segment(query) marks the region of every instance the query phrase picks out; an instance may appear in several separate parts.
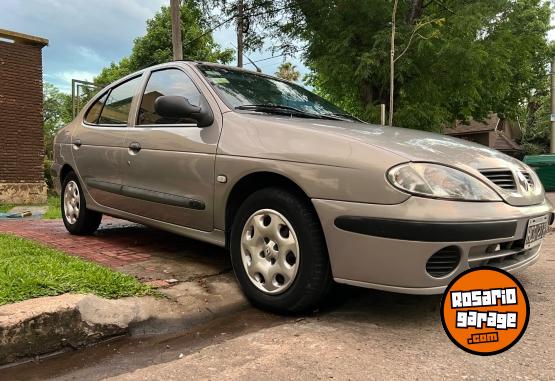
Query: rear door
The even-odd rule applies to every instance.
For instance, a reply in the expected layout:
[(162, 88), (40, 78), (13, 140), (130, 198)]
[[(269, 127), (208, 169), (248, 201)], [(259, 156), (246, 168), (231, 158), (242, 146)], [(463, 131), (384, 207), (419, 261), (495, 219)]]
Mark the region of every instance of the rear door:
[[(164, 95), (174, 95), (186, 97), (192, 105), (199, 105), (202, 94), (184, 67), (175, 67), (169, 66), (151, 72), (137, 105), (137, 117), (134, 125), (127, 131), (124, 145), (128, 148), (124, 155), (123, 193), (128, 197), (123, 210), (157, 220), (205, 231), (212, 231), (213, 225), (214, 167), (217, 144), (220, 132), (221, 118), (216, 117), (212, 126), (199, 128), (193, 120), (172, 120), (157, 115), (154, 109), (154, 103), (157, 98)], [(212, 111), (217, 115), (216, 109), (212, 103)]]
[(140, 87), (142, 77), (139, 75), (109, 89), (96, 100), (86, 113), (82, 124), (77, 128), (72, 137), (73, 153), (76, 169), (81, 180), (93, 200), (104, 206), (120, 209), (124, 199), (121, 193), (123, 160), (127, 149), (124, 143), (132, 102), (136, 92)]

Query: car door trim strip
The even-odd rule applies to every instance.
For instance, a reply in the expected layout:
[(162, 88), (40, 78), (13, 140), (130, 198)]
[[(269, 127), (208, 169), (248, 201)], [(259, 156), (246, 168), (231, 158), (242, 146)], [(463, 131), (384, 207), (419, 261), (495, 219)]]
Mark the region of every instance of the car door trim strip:
[(142, 200), (151, 202), (197, 210), (205, 210), (206, 206), (203, 201), (187, 197), (134, 187), (127, 186), (96, 179), (87, 179), (86, 182), (87, 186), (100, 190)]

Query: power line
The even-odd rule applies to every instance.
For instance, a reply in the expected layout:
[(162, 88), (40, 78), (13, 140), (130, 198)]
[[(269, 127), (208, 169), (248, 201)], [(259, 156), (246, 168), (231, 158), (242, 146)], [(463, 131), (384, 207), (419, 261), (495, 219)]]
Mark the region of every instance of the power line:
[[(253, 61), (255, 63), (266, 61), (274, 58), (278, 58), (280, 57), (287, 56), (287, 54), (280, 54), (282, 55), (278, 55), (269, 57), (266, 58)], [(251, 63), (246, 63), (249, 64)]]

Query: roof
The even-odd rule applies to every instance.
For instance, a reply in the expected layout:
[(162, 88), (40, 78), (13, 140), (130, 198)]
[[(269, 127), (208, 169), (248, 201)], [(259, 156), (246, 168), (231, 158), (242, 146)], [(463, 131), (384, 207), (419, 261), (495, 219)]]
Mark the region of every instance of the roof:
[(42, 47), (48, 45), (49, 41), (47, 39), (40, 37), (21, 33), (4, 29), (0, 29), (0, 38), (15, 41), (13, 42), (29, 45), (34, 45)]
[(501, 121), (497, 114), (491, 113), (489, 117), (483, 120), (475, 120), (471, 119), (468, 123), (464, 123), (461, 121), (457, 121), (455, 128), (445, 128), (444, 133), (448, 135), (463, 135), (467, 134), (487, 132), (496, 130), (496, 128)]
[(506, 136), (503, 132), (497, 130), (495, 140), (492, 148), (502, 151), (521, 151), (522, 147), (518, 144)]

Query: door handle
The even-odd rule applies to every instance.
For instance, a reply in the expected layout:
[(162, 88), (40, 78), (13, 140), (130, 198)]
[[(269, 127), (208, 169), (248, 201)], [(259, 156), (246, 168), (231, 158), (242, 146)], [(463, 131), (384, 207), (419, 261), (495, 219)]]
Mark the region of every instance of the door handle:
[(77, 139), (73, 141), (73, 145), (75, 149), (79, 149), (82, 145), (82, 143), (80, 139)]
[(129, 150), (134, 154), (138, 153), (141, 149), (141, 147), (140, 143), (136, 142), (133, 142), (129, 144)]

